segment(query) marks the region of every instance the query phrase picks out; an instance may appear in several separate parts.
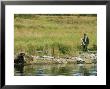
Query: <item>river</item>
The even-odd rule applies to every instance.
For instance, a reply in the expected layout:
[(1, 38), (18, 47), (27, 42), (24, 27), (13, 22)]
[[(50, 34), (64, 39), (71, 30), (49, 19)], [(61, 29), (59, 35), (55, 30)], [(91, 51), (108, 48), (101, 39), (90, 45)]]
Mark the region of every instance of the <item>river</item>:
[(14, 69), (14, 75), (17, 76), (97, 76), (97, 65), (95, 64), (50, 64), (52, 65), (42, 64), (43, 65), (39, 64), (34, 64), (34, 65), (18, 66), (17, 65)]

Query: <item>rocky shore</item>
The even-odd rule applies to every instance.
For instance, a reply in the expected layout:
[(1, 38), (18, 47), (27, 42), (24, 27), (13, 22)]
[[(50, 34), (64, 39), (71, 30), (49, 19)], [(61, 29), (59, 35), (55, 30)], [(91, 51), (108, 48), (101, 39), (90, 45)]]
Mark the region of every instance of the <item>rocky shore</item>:
[[(15, 64), (22, 64), (22, 63), (26, 65), (27, 64), (64, 64), (69, 63), (82, 64), (87, 63), (85, 64), (97, 63), (97, 54), (96, 53), (92, 53), (84, 52), (86, 53), (82, 53), (77, 56), (65, 57), (54, 57), (45, 55), (43, 56), (36, 56), (30, 55), (32, 56), (24, 55), (26, 56), (22, 55), (24, 56), (20, 59), (20, 57), (18, 58), (16, 57), (14, 61)], [(18, 61), (21, 60), (22, 59), (22, 61)]]

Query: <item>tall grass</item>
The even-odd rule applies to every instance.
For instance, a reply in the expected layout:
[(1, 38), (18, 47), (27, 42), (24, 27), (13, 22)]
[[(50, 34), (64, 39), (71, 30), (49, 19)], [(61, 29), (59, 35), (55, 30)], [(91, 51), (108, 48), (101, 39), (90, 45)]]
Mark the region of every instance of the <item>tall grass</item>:
[[(94, 50), (93, 45), (97, 45), (97, 16), (88, 15), (84, 16), (74, 15), (37, 15), (24, 15), (16, 14), (14, 17), (14, 50), (15, 54), (21, 51), (24, 51), (30, 54), (31, 55), (51, 55), (56, 56), (71, 55), (75, 55), (75, 53), (81, 50), (80, 48), (81, 40), (80, 40), (83, 36), (84, 33), (88, 33), (87, 34), (90, 39), (90, 43), (88, 48)], [(36, 52), (39, 50), (40, 50), (44, 52), (40, 54)], [(48, 52), (45, 52), (46, 51)]]

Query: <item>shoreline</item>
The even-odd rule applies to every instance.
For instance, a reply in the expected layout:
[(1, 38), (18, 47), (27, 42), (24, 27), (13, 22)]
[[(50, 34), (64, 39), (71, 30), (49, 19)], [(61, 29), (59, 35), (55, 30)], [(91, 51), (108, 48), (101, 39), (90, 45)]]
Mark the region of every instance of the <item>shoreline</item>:
[[(46, 56), (43, 58), (38, 57), (36, 56), (32, 56), (31, 60), (30, 58), (25, 58), (23, 65), (27, 65), (40, 64), (73, 64), (71, 63), (76, 64), (92, 64), (92, 63), (96, 64), (97, 62), (97, 56), (95, 52), (95, 54), (91, 53), (81, 53), (83, 54), (78, 54), (80, 55), (73, 57), (75, 56), (71, 57), (66, 57), (62, 58), (64, 57), (60, 58), (55, 58), (50, 56)], [(21, 63), (15, 63), (15, 65), (19, 65)], [(22, 66), (22, 63), (21, 64)]]

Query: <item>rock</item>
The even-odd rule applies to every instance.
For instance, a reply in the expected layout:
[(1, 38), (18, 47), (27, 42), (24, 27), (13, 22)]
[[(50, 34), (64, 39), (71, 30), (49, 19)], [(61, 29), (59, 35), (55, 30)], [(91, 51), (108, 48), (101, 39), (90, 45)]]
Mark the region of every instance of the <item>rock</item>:
[(96, 61), (97, 57), (95, 54), (94, 54), (90, 54), (90, 59), (95, 59)]
[(45, 56), (41, 56), (45, 59), (54, 59), (54, 57), (50, 56), (43, 55)]
[(83, 58), (78, 57), (75, 57), (77, 64), (82, 64), (86, 62), (82, 59)]

